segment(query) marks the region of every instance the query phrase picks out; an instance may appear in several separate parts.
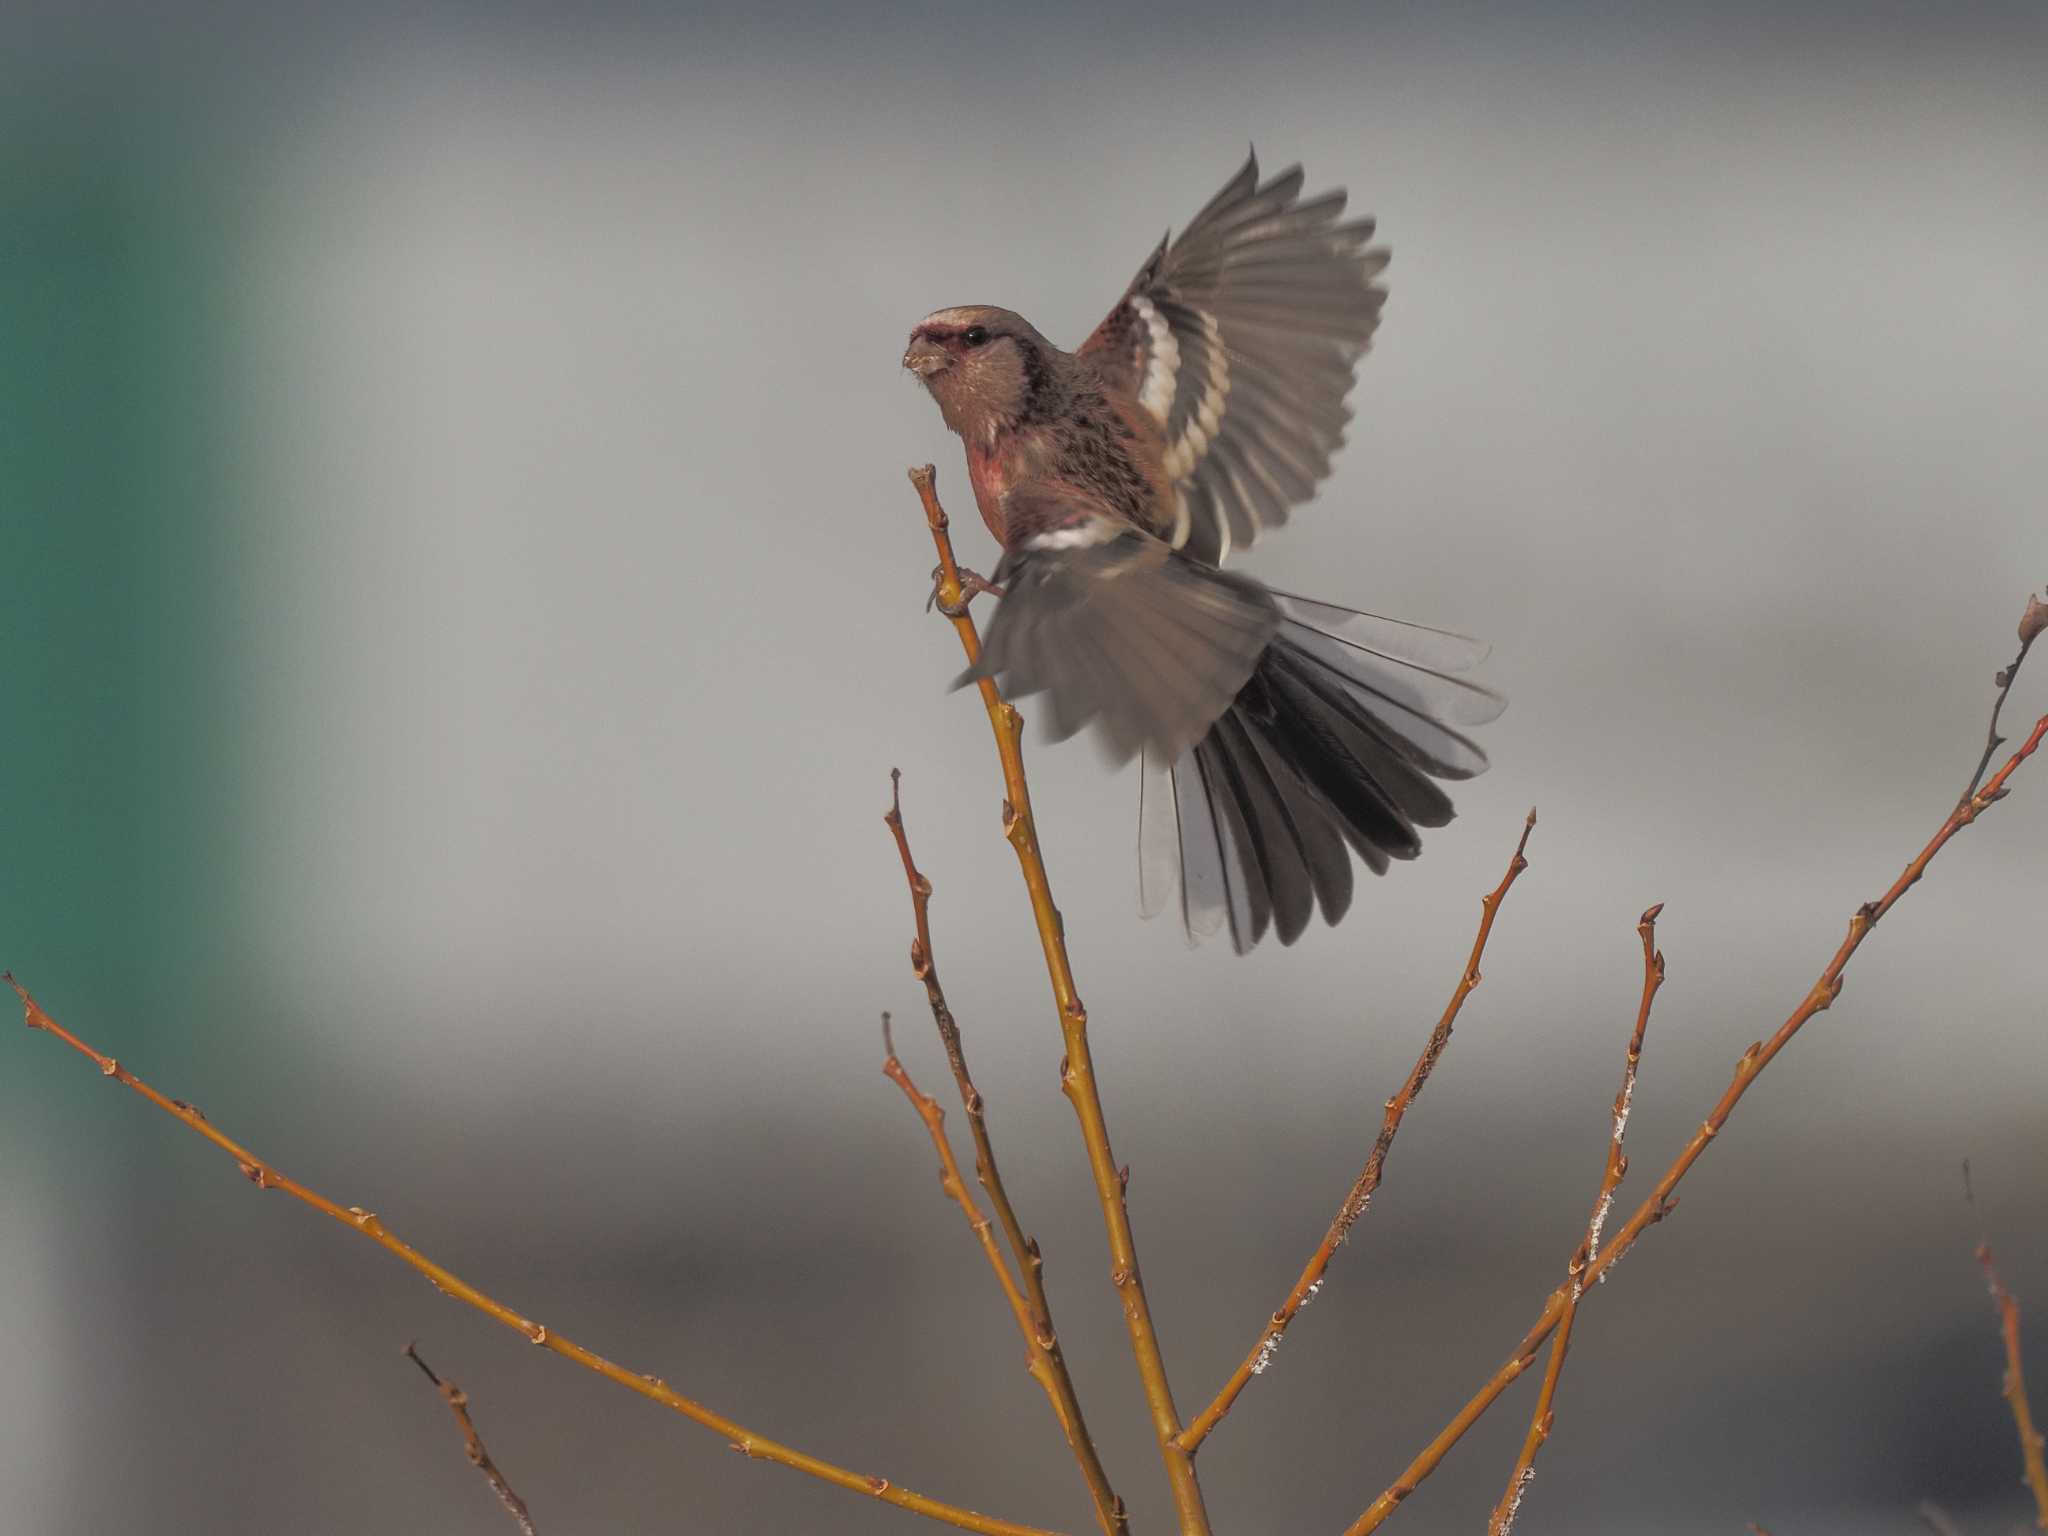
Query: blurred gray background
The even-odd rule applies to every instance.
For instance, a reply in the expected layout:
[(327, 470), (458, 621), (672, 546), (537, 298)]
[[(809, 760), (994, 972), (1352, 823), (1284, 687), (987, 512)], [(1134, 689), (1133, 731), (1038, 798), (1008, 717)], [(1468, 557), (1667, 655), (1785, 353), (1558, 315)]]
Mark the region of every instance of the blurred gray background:
[[(1394, 293), (1335, 480), (1247, 566), (1279, 585), (1491, 637), (1511, 710), (1485, 737), (1496, 761), (1419, 863), (1367, 888), (1346, 925), (1241, 959), (1134, 916), (1135, 788), (1079, 745), (1033, 752), (1034, 784), (1177, 1397), (1192, 1413), (1247, 1348), (1323, 1228), (1447, 992), (1530, 802), (1542, 822), (1458, 1033), (1332, 1281), (1200, 1460), (1219, 1532), (1332, 1532), (1347, 1523), (1496, 1365), (1559, 1278), (1589, 1204), (1640, 972), (1634, 916), (1661, 899), (1669, 967), (1631, 1128), (1637, 1197), (1962, 788), (2025, 593), (2046, 581), (2048, 27), (2039, 8), (1241, 7), (359, 7), (342, 14), (16, 2), (0, 18), (1, 955), (57, 1016), (275, 1161), (560, 1330), (817, 1454), (1022, 1521), (1088, 1529), (1080, 1486), (914, 1118), (878, 1072), (881, 1008), (928, 1089), (946, 1081), (906, 960), (909, 908), (880, 814), (899, 765), (943, 967), (1099, 1441), (1141, 1533), (1171, 1519), (1116, 1309), (985, 727), (946, 629), (922, 612), (930, 552), (902, 467), (935, 459), (972, 564), (989, 565), (954, 441), (895, 365), (908, 326), (941, 303), (1000, 301), (1074, 342), (1255, 143), (1381, 217)], [(2032, 1314), (2034, 1371), (2048, 1394), (2046, 764), (1916, 888), (1582, 1320), (1525, 1532), (1909, 1532), (1923, 1497), (1987, 1534), (2028, 1518), (1973, 1241), (1990, 1233)], [(0, 1525), (8, 1533), (506, 1531), (403, 1342), (457, 1379), (544, 1531), (910, 1532), (916, 1519), (768, 1467), (465, 1312), (360, 1239), (243, 1182), (225, 1159), (42, 1037), (0, 1035)], [(1525, 1384), (1402, 1511), (1393, 1530), (1478, 1530), (1526, 1423)], [(2008, 711), (2019, 729), (2048, 705), (2048, 660)]]

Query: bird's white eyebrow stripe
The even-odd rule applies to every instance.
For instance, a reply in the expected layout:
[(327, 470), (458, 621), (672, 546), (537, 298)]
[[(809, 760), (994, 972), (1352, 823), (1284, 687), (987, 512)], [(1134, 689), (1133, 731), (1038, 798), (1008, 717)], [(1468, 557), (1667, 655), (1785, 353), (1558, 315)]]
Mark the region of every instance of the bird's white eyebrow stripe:
[(1123, 535), (1123, 526), (1110, 519), (1097, 517), (1075, 524), (1057, 528), (1032, 536), (1025, 541), (1025, 548), (1047, 551), (1096, 547), (1113, 541)]

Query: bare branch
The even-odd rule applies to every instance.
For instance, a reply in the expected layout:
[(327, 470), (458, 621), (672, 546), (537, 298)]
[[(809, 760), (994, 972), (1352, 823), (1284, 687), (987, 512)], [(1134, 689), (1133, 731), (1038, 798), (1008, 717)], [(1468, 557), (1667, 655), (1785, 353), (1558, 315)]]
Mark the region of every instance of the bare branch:
[(1110, 1488), (1082, 1416), (1056, 1338), (1039, 1332), (1031, 1303), (1015, 1279), (992, 1232), (992, 1219), (981, 1211), (965, 1183), (944, 1127), (945, 1110), (917, 1088), (895, 1051), (888, 1013), (881, 1015), (886, 1056), (882, 1071), (899, 1087), (922, 1120), (939, 1159), (942, 1189), (957, 1203), (995, 1275), (1024, 1340), (1027, 1352), (1027, 1370), (1045, 1391), (1063, 1431), (1080, 1464), (1105, 1536), (1129, 1536), (1122, 1503)]
[(1583, 1240), (1568, 1261), (1565, 1304), (1552, 1338), (1549, 1358), (1524, 1443), (1489, 1524), (1489, 1536), (1508, 1536), (1534, 1474), (1535, 1461), (1553, 1429), (1555, 1399), (1588, 1269), (1597, 1256), (1604, 1226), (1628, 1165), (1624, 1144), (1650, 1010), (1665, 977), (1665, 962), (1655, 943), (1655, 923), (1662, 910), (1661, 902), (1644, 911), (1637, 926), (1643, 954), (1643, 979), (1638, 1011), (1628, 1046), (1621, 1085), (1614, 1100), (1602, 1178)]
[(417, 1352), (414, 1344), (409, 1342), (402, 1353), (414, 1362), (436, 1388), (450, 1409), (464, 1438), (467, 1455), (483, 1476), (524, 1536), (537, 1536), (537, 1532), (524, 1501), (512, 1488), (489, 1454), (473, 1424), (468, 1408), (468, 1398), (457, 1385), (438, 1376)]
[(986, 1124), (984, 1099), (971, 1078), (956, 1014), (951, 1010), (939, 979), (929, 922), (929, 907), (934, 887), (914, 862), (901, 809), (900, 770), (891, 768), (892, 804), (883, 817), (895, 840), (911, 896), (915, 928), (910, 957), (913, 974), (922, 984), (976, 1144), (976, 1176), (990, 1200), (1032, 1302), (1034, 1321), (1041, 1333), (1051, 1332), (1042, 1283), (1043, 1263), (1034, 1241), (1025, 1235), (1001, 1178)]
[(1474, 943), (1450, 999), (1401, 1089), (1385, 1102), (1382, 1127), (1363, 1168), (1285, 1300), (1261, 1326), (1259, 1338), (1210, 1403), (1181, 1436), (1181, 1445), (1192, 1455), (1219, 1424), (1254, 1377), (1263, 1374), (1294, 1318), (1320, 1293), (1329, 1264), (1367, 1210), (1382, 1178), (1386, 1159), (1405, 1115), (1421, 1092), (1448, 1043), (1452, 1030), (1465, 1002), (1482, 980), (1480, 966), (1496, 915), (1511, 886), (1526, 867), (1525, 849), (1537, 817), (1532, 807), (1502, 881), (1482, 899), (1482, 915)]
[(1959, 803), (1965, 803), (1974, 795), (1992, 758), (2005, 741), (1998, 731), (2000, 715), (2032, 644), (2048, 627), (2048, 605), (2030, 593), (2018, 627), (2020, 647), (2012, 663), (1994, 676), (1998, 691), (1991, 714), (1985, 746)]
[(217, 1129), (196, 1108), (166, 1096), (55, 1022), (9, 972), (0, 975), (21, 997), (28, 1027), (48, 1033), (95, 1063), (102, 1075), (123, 1084), (226, 1153), (257, 1188), (279, 1190), (371, 1240), (426, 1277), (439, 1291), (525, 1336), (530, 1342), (562, 1356), (725, 1437), (742, 1455), (792, 1469), (955, 1527), (994, 1536), (1052, 1536), (1042, 1529), (989, 1517), (900, 1487), (885, 1478), (858, 1473), (771, 1440), (677, 1392), (656, 1376), (635, 1373), (503, 1305), (395, 1236), (372, 1211), (345, 1207), (286, 1176)]
[[(1179, 1443), (1181, 1428), (1138, 1263), (1125, 1197), (1125, 1179), (1113, 1154), (1088, 1037), (1088, 1017), (1078, 993), (1037, 835), (1022, 753), (1022, 716), (1002, 698), (993, 681), (983, 678), (977, 684), (995, 738), (1005, 784), (1004, 831), (1019, 861), (1050, 981), (1066, 1053), (1061, 1072), (1063, 1091), (1076, 1112), (1103, 1216), (1111, 1259), (1111, 1280), (1118, 1293), (1130, 1342), (1170, 1485), (1182, 1536), (1210, 1536), (1207, 1514), (1191, 1456)], [(948, 519), (935, 491), (935, 470), (928, 465), (910, 470), (939, 559), (938, 605), (954, 628), (970, 666), (981, 658), (978, 629), (963, 603), (962, 576), (951, 545)]]
[[(1922, 877), (1931, 862), (1950, 840), (2006, 795), (2008, 781), (2048, 735), (2048, 715), (2044, 715), (2006, 763), (1968, 799), (1957, 805), (1882, 897), (1859, 908), (1850, 920), (1847, 935), (1811, 989), (1769, 1040), (1756, 1042), (1741, 1056), (1731, 1083), (1704, 1122), (1616, 1236), (1614, 1243), (1587, 1267), (1586, 1281), (1602, 1281), (1646, 1230), (1676, 1208), (1675, 1188), (1719, 1132), (1749, 1086), (1812, 1017), (1828, 1008), (1839, 994), (1847, 965), (1874, 927)], [(1562, 1318), (1570, 1291), (1564, 1287), (1552, 1293), (1542, 1313), (1511, 1354), (1461, 1410), (1347, 1530), (1346, 1536), (1360, 1536), (1377, 1529), (1442, 1461), (1452, 1447), (1533, 1362), (1537, 1351)]]
[(2048, 1461), (2044, 1461), (2044, 1441), (2042, 1433), (2035, 1427), (2023, 1377), (2019, 1303), (2001, 1280), (1989, 1242), (1979, 1244), (1975, 1255), (1983, 1268), (1993, 1301), (1998, 1311), (2006, 1359), (2003, 1390), (2015, 1422), (2021, 1446), (2025, 1481), (2036, 1503), (2036, 1528), (2048, 1532)]

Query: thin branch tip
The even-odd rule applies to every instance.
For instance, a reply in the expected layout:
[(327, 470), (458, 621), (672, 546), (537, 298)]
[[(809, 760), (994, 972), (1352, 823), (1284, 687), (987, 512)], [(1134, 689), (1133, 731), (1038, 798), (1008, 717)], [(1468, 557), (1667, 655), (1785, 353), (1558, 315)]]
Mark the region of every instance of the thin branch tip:
[(404, 1352), (423, 1372), (450, 1409), (463, 1436), (467, 1457), (484, 1477), (502, 1506), (518, 1526), (523, 1536), (538, 1536), (526, 1503), (513, 1489), (488, 1452), (470, 1415), (468, 1397), (457, 1385), (438, 1376), (417, 1352), (414, 1343), (408, 1342)]
[(1959, 803), (1976, 811), (1995, 801), (1996, 796), (1979, 796), (1978, 787), (1994, 755), (2007, 743), (1999, 728), (2002, 710), (2033, 644), (2048, 627), (2048, 607), (2030, 591), (2017, 630), (2021, 646), (2013, 661), (1993, 677), (1997, 693), (1992, 707), (1983, 750)]
[[(1556, 1397), (1576, 1317), (1613, 1203), (1629, 1167), (1624, 1145), (1652, 1003), (1664, 980), (1663, 956), (1655, 947), (1655, 925), (1662, 903), (1645, 910), (1637, 925), (1643, 953), (1643, 975), (1638, 1008), (1628, 1040), (1621, 1081), (1612, 1104), (1612, 1118), (1600, 1182), (1581, 1240), (1568, 1259), (1565, 1285), (1555, 1295), (1561, 1298), (1561, 1308), (1551, 1339), (1550, 1354), (1522, 1446), (1489, 1523), (1490, 1536), (1508, 1536), (1534, 1477), (1536, 1460), (1554, 1428)], [(1525, 1371), (1533, 1361), (1533, 1349), (1518, 1368)]]
[[(942, 1187), (959, 1204), (1026, 1342), (1026, 1369), (1044, 1391), (1081, 1472), (1104, 1536), (1127, 1536), (1127, 1525), (1090, 1435), (1054, 1326), (1036, 1246), (1026, 1237), (1003, 1182), (987, 1126), (983, 1097), (972, 1081), (959, 1025), (945, 997), (934, 952), (928, 911), (934, 887), (916, 865), (901, 807), (900, 772), (892, 770), (892, 806), (883, 818), (896, 844), (911, 902), (914, 932), (910, 948), (912, 973), (922, 986), (959, 1093), (975, 1148), (975, 1173), (993, 1208), (995, 1223), (974, 1204), (943, 1131), (943, 1110), (914, 1086), (896, 1058), (885, 1011), (884, 1036), (890, 1054), (882, 1070), (902, 1089), (925, 1124), (940, 1159)], [(990, 1228), (999, 1224), (1017, 1273), (1013, 1273)]]
[(1473, 945), (1448, 1002), (1400, 1090), (1384, 1101), (1382, 1126), (1363, 1167), (1282, 1305), (1262, 1320), (1255, 1342), (1203, 1411), (1191, 1420), (1178, 1442), (1192, 1456), (1224, 1418), (1255, 1376), (1264, 1375), (1292, 1320), (1319, 1295), (1337, 1250), (1349, 1241), (1352, 1230), (1365, 1215), (1383, 1177), (1386, 1161), (1405, 1114), (1420, 1094), (1445, 1049), (1465, 1001), (1480, 983), (1480, 966), (1497, 914), (1509, 890), (1528, 866), (1525, 851), (1537, 817), (1532, 806), (1501, 881), (1482, 898), (1482, 914)]
[(2048, 603), (2044, 603), (2039, 597), (2030, 592), (2017, 629), (2018, 636), (2024, 646), (2029, 646), (2042, 634), (2048, 631)]

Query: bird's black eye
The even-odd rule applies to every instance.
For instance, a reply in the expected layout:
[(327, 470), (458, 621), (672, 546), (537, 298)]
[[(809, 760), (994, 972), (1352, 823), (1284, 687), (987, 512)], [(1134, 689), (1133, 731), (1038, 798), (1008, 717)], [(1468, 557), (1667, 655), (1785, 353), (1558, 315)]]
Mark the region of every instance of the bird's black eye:
[(962, 335), (963, 342), (970, 348), (979, 347), (987, 343), (990, 338), (989, 333), (985, 327), (977, 325), (967, 328)]

